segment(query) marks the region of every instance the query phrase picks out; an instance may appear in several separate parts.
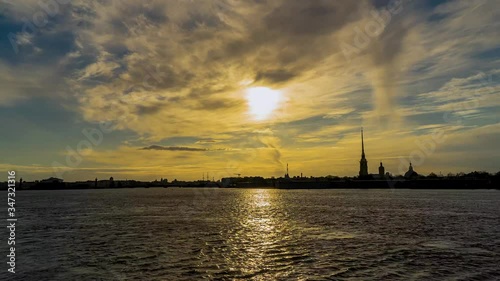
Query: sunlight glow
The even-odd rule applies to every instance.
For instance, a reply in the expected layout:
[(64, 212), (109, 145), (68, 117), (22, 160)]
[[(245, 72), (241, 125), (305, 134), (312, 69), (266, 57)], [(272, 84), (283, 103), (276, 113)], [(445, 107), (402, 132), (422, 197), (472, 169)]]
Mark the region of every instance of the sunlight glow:
[(265, 87), (255, 87), (247, 89), (246, 99), (247, 99), (250, 114), (253, 116), (255, 120), (264, 120), (269, 118), (273, 112), (278, 106), (282, 98), (282, 92)]

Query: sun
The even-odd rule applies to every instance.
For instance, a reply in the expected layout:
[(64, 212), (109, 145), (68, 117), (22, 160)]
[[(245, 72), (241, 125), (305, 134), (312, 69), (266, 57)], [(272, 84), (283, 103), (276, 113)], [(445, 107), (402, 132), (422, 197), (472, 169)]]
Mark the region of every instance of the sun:
[(254, 118), (254, 119), (259, 121), (268, 119), (276, 108), (278, 107), (280, 102), (282, 98), (282, 94), (280, 91), (271, 89), (266, 87), (255, 87), (246, 89), (246, 97), (249, 108), (249, 112)]

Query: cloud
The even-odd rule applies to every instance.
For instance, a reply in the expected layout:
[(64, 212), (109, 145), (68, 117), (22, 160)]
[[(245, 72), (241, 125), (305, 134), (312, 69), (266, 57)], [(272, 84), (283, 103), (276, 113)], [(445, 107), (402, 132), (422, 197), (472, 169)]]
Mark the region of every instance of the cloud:
[[(72, 93), (77, 97), (83, 117), (90, 122), (114, 120), (120, 129), (129, 129), (141, 135), (149, 135), (159, 140), (166, 135), (207, 134), (231, 131), (243, 126), (254, 126), (245, 116), (246, 107), (241, 82), (247, 80), (257, 85), (287, 89), (290, 93), (290, 105), (301, 101), (302, 108), (296, 112), (307, 114), (334, 106), (336, 94), (330, 94), (330, 100), (322, 102), (327, 93), (325, 80), (330, 79), (336, 84), (351, 84), (361, 78), (351, 76), (348, 82), (330, 76), (339, 69), (352, 68), (354, 73), (361, 72), (370, 83), (366, 85), (367, 95), (373, 92), (373, 99), (367, 96), (363, 100), (373, 103), (377, 115), (396, 119), (400, 102), (406, 95), (402, 82), (410, 65), (423, 62), (427, 58), (438, 54), (419, 50), (435, 48), (436, 42), (422, 41), (423, 36), (436, 31), (434, 24), (425, 20), (425, 13), (404, 1), (402, 12), (385, 17), (388, 6), (374, 5), (369, 1), (259, 1), (251, 3), (221, 0), (203, 4), (180, 0), (167, 2), (105, 1), (97, 2), (73, 1), (70, 5), (71, 9), (61, 9), (58, 30), (72, 30), (75, 48), (71, 52), (70, 61), (78, 68), (64, 76)], [(359, 28), (365, 32), (381, 19), (385, 21), (381, 35), (369, 37), (369, 43), (351, 62), (345, 59), (341, 46), (345, 42), (352, 44)], [(457, 32), (459, 26), (453, 23), (457, 14), (465, 13), (468, 5), (441, 5), (433, 12), (450, 20), (440, 22), (439, 33)], [(303, 101), (295, 87), (302, 83), (307, 83), (307, 104)], [(16, 5), (19, 15), (37, 11), (23, 9), (21, 5)], [(351, 103), (343, 107), (360, 107), (354, 104), (358, 96), (351, 95)], [(313, 86), (313, 80), (324, 76), (320, 86)], [(286, 118), (303, 118), (295, 113)], [(472, 14), (487, 8), (480, 6)], [(200, 120), (206, 120), (207, 124), (199, 126)]]
[(62, 98), (60, 101), (66, 98), (64, 95), (63, 89), (65, 85), (64, 81), (59, 81), (59, 75), (62, 70), (60, 66), (56, 65), (48, 66), (43, 66), (26, 64), (10, 65), (4, 62), (0, 58), (0, 83), (3, 87), (0, 91), (0, 106), (12, 106), (19, 102), (35, 98)]
[(174, 146), (166, 146), (152, 145), (150, 146), (141, 148), (141, 150), (151, 150), (170, 151), (187, 151), (194, 152), (213, 151), (226, 151), (229, 149), (215, 148), (217, 149), (199, 148), (192, 147)]
[[(468, 77), (452, 78), (441, 87), (434, 91), (422, 93), (416, 96), (416, 100), (420, 106), (412, 113), (438, 112), (443, 114), (450, 113), (457, 114), (464, 117), (480, 112), (487, 113), (490, 108), (500, 106), (500, 99), (497, 97), (500, 90), (499, 70), (495, 69), (487, 72), (481, 72)], [(435, 120), (438, 121), (447, 121), (445, 120)]]
[(196, 142), (198, 144), (211, 144), (220, 142), (219, 140), (211, 139), (201, 139)]
[[(212, 130), (217, 127), (223, 131), (232, 130), (243, 124), (241, 113), (246, 111), (246, 105), (241, 93), (240, 81), (251, 79), (254, 83), (274, 87), (283, 86), (302, 79), (326, 58), (334, 55), (337, 50), (334, 33), (350, 22), (360, 17), (361, 4), (349, 2), (314, 1), (286, 1), (260, 2), (253, 5), (239, 2), (225, 1), (193, 5), (189, 1), (152, 2), (148, 4), (126, 1), (117, 6), (112, 2), (92, 3), (77, 3), (81, 12), (76, 16), (92, 24), (76, 32), (80, 55), (95, 54), (97, 61), (85, 67), (74, 82), (79, 95), (82, 113), (88, 121), (96, 121), (100, 118), (117, 120), (124, 115), (134, 115), (133, 121), (121, 122), (121, 127), (130, 129), (142, 134), (146, 133), (155, 135), (191, 133), (196, 130)], [(148, 96), (151, 100), (161, 100), (151, 112), (145, 100), (109, 107), (109, 101), (123, 100), (132, 95)], [(217, 111), (209, 126), (190, 126), (207, 117), (205, 111)], [(78, 81), (91, 77), (97, 78), (105, 84), (82, 86)], [(158, 127), (150, 118), (172, 120)], [(113, 32), (113, 39), (108, 35)]]
[(204, 148), (183, 147), (167, 147), (155, 145), (152, 145), (148, 147), (140, 148), (143, 150), (153, 150), (172, 151), (197, 151), (195, 152), (204, 151), (208, 151), (208, 149)]

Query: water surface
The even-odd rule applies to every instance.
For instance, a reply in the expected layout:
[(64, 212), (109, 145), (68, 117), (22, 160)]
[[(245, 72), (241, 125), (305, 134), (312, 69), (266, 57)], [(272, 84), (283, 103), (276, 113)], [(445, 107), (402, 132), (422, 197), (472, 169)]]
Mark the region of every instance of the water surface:
[[(19, 191), (17, 200), (18, 230), (16, 280), (315, 280), (494, 280), (500, 278), (500, 191), (439, 190), (284, 190), (262, 189), (169, 189), (78, 190), (72, 191)], [(2, 273), (4, 280), (14, 280), (13, 276)]]

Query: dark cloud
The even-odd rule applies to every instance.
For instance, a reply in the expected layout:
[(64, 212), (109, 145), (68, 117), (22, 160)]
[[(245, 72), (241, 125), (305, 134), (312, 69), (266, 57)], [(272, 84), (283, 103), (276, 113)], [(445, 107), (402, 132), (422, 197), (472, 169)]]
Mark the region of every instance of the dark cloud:
[(272, 31), (276, 31), (289, 36), (312, 36), (330, 33), (337, 30), (355, 18), (353, 15), (358, 11), (358, 7), (364, 1), (342, 1), (320, 0), (309, 0), (307, 1), (284, 1), (282, 5), (272, 11), (264, 19), (266, 27)]
[(242, 107), (246, 104), (242, 101), (235, 100), (224, 98), (218, 98), (212, 97), (202, 100), (198, 100), (197, 99), (196, 104), (193, 108), (197, 110), (212, 110), (225, 109)]
[(191, 109), (198, 110), (204, 110), (233, 109), (240, 109), (246, 106), (244, 101), (235, 99), (222, 97), (219, 95), (215, 96), (215, 94), (219, 94), (226, 91), (235, 90), (234, 88), (226, 87), (218, 88), (214, 86), (206, 86), (208, 87), (198, 88), (192, 89), (187, 95), (178, 98), (177, 102), (186, 105)]
[(208, 151), (208, 149), (204, 148), (183, 147), (174, 147), (172, 146), (168, 147), (156, 145), (152, 145), (147, 147), (141, 148), (141, 150), (154, 150), (173, 151), (191, 151), (195, 152), (204, 151)]
[(286, 70), (280, 69), (282, 70), (275, 70), (258, 72), (255, 78), (256, 81), (268, 81), (274, 84), (275, 83), (285, 82), (292, 79), (296, 77), (296, 74), (288, 71)]
[(403, 51), (403, 44), (405, 39), (408, 34), (410, 27), (408, 22), (404, 23), (400, 21), (396, 22), (398, 23), (392, 25), (386, 30), (381, 38), (374, 44), (368, 49), (371, 54), (373, 59), (373, 63), (377, 66), (390, 65)]
[(145, 105), (137, 105), (136, 107), (136, 111), (138, 115), (150, 114), (154, 114), (160, 111), (163, 107), (163, 105), (161, 104), (156, 104), (154, 105), (147, 106)]
[(184, 21), (180, 26), (183, 30), (190, 32), (202, 27), (216, 27), (223, 26), (224, 24), (217, 15), (213, 14), (212, 15), (204, 13), (191, 13), (191, 14), (188, 20)]
[[(169, 89), (173, 90), (187, 87), (195, 76), (192, 72), (180, 69), (176, 69), (170, 65), (153, 57), (142, 60), (129, 59), (126, 71), (128, 71), (129, 79), (127, 80), (131, 85), (153, 91), (164, 89)], [(145, 62), (151, 62), (146, 65)], [(168, 58), (167, 54), (166, 58)]]

